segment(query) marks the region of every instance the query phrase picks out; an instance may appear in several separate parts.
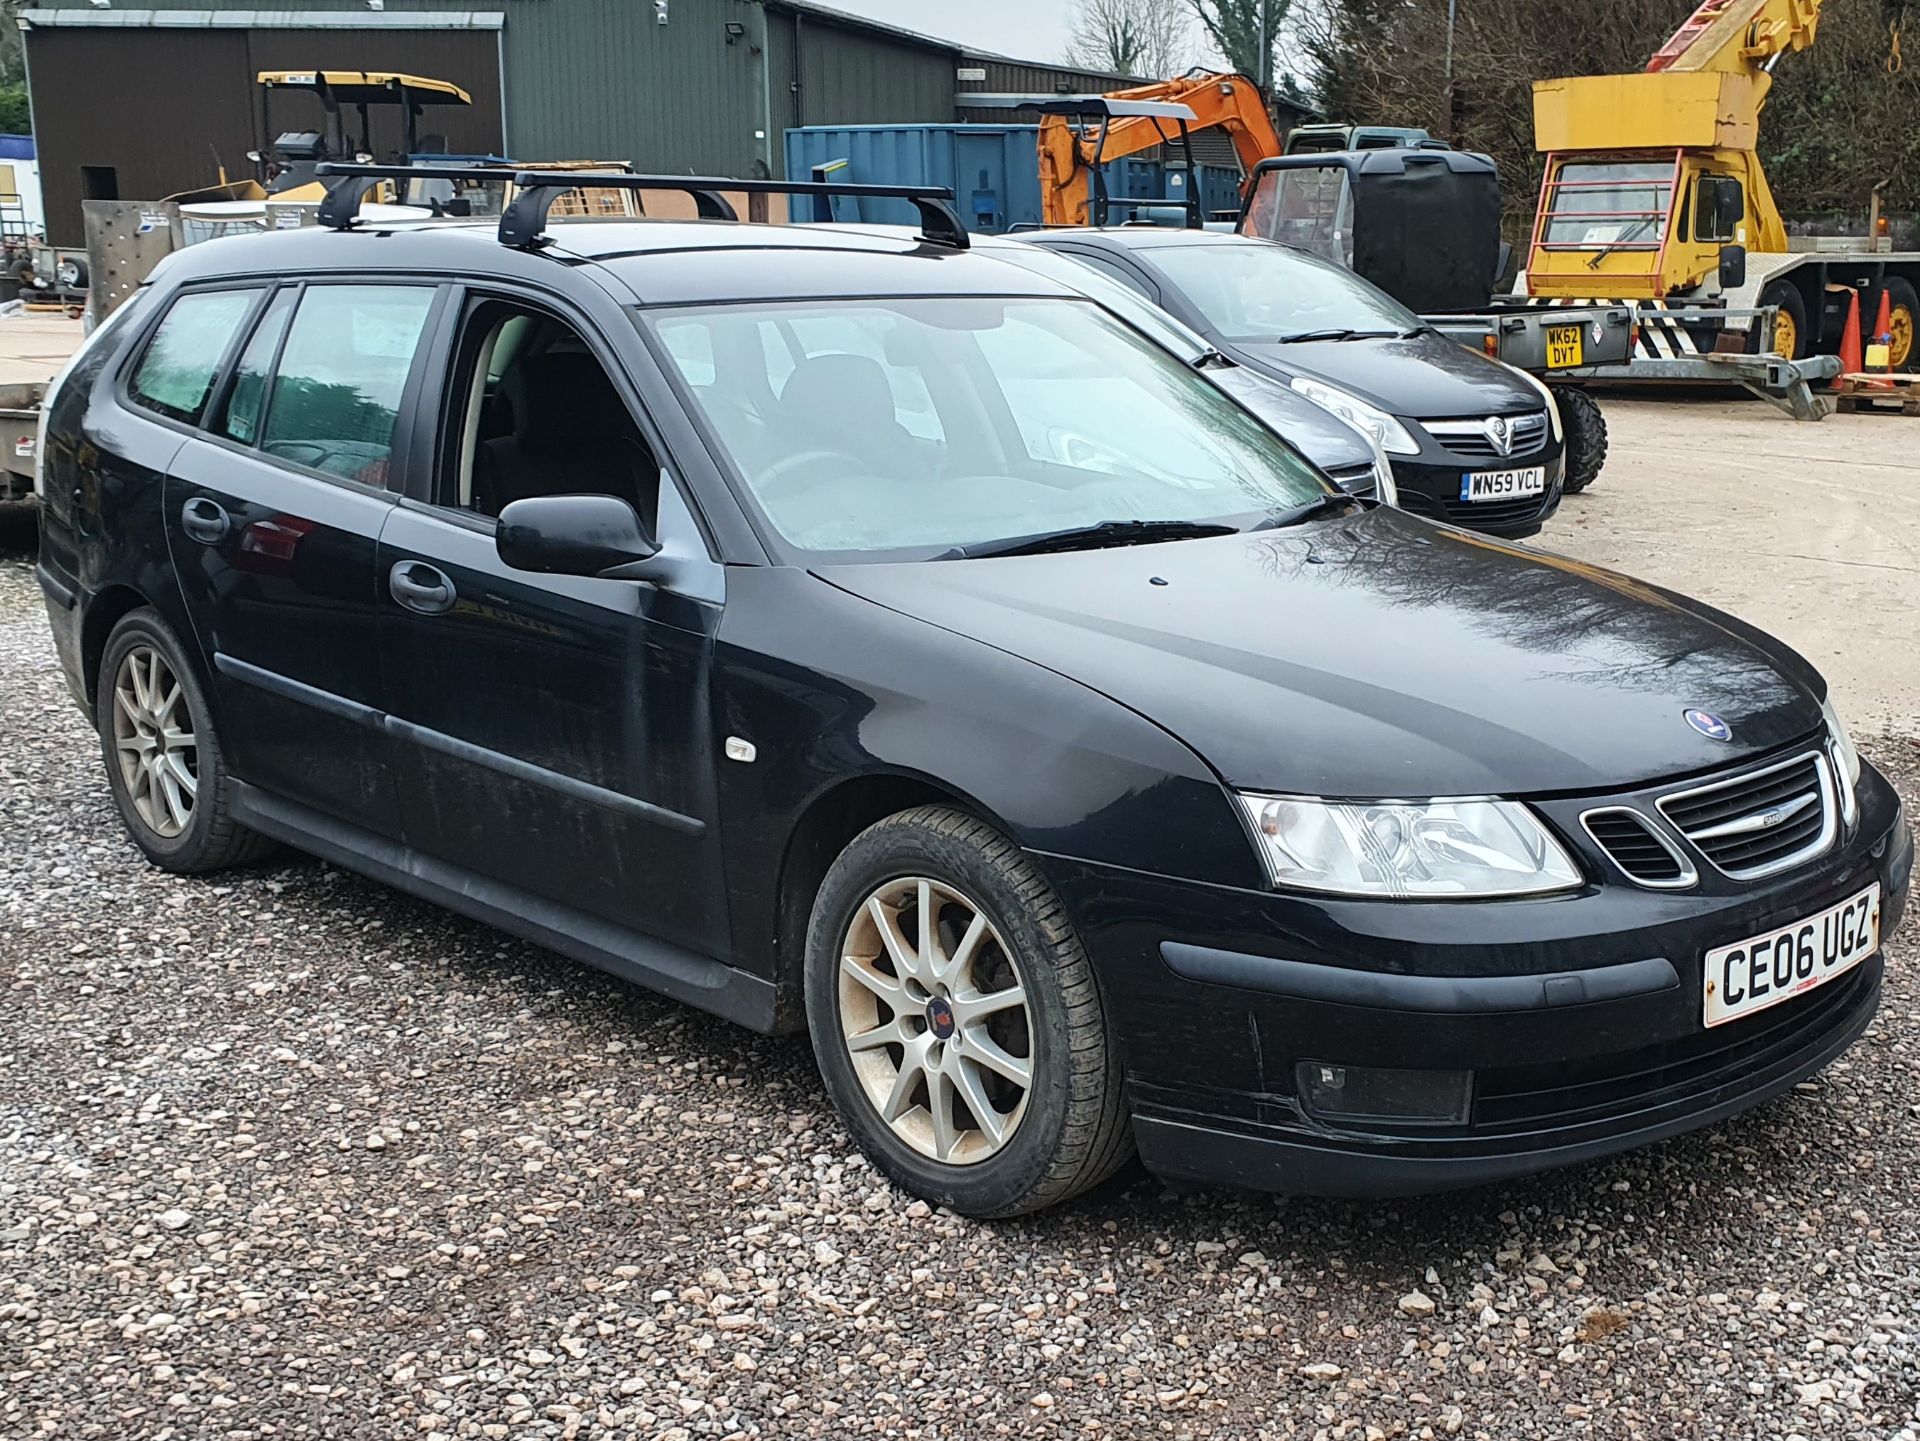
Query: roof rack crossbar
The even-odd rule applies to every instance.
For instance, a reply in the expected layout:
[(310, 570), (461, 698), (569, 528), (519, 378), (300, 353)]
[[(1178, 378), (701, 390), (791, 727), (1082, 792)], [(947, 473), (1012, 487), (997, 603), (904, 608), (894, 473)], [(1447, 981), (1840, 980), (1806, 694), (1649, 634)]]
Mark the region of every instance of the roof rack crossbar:
[(499, 225), (499, 242), (512, 248), (531, 249), (541, 245), (551, 204), (565, 191), (582, 187), (680, 191), (693, 197), (698, 218), (731, 222), (740, 220), (737, 211), (715, 186), (736, 188), (741, 182), (672, 177), (638, 176), (623, 172), (565, 171), (518, 171), (513, 178), (517, 193), (503, 212)]
[(739, 219), (721, 192), (803, 196), (905, 199), (920, 213), (923, 240), (954, 249), (968, 249), (968, 234), (952, 204), (953, 192), (946, 188), (802, 181), (585, 172), (522, 172), (514, 176), (519, 192), (501, 219), (500, 242), (520, 249), (540, 244), (548, 209), (559, 192), (577, 187), (610, 188), (643, 191), (679, 191), (693, 196), (702, 218), (735, 220)]
[(342, 230), (351, 228), (356, 222), (361, 204), (381, 180), (436, 179), (499, 183), (513, 179), (516, 172), (505, 167), (349, 164), (338, 162), (322, 162), (315, 167), (316, 177), (331, 181), (317, 211), (317, 220), (321, 225)]
[(351, 228), (364, 197), (382, 180), (439, 179), (486, 182), (511, 181), (517, 191), (501, 215), (498, 232), (501, 243), (515, 248), (537, 248), (542, 242), (550, 207), (562, 192), (579, 188), (679, 192), (692, 196), (700, 218), (736, 222), (740, 217), (722, 192), (906, 200), (920, 212), (923, 240), (954, 249), (968, 249), (969, 235), (952, 203), (954, 192), (949, 188), (778, 180), (631, 174), (627, 172), (580, 170), (542, 170), (424, 165), (365, 165), (324, 162), (315, 167), (317, 176), (333, 181), (319, 209), (319, 222), (337, 229)]

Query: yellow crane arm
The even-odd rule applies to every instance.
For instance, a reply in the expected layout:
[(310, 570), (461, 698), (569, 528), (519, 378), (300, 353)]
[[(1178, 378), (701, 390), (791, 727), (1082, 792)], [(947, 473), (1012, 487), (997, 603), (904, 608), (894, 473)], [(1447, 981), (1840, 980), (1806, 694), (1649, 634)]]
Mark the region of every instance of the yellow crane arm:
[(1814, 43), (1823, 0), (1705, 0), (1654, 56), (1646, 67), (1649, 72), (1672, 71), (1692, 72), (1713, 71), (1750, 75), (1769, 70), (1780, 55), (1805, 49)]
[[(1049, 114), (1042, 117), (1039, 139), (1043, 222), (1048, 225), (1085, 225), (1088, 221), (1088, 175), (1097, 154), (1101, 163), (1117, 160), (1177, 139), (1177, 127), (1151, 117), (1117, 117), (1106, 123), (1103, 142), (1097, 132), (1077, 130), (1067, 115)], [(1261, 160), (1282, 154), (1283, 145), (1254, 82), (1241, 75), (1200, 72), (1185, 77), (1108, 94), (1107, 100), (1183, 104), (1194, 112), (1191, 131), (1219, 127), (1226, 131), (1247, 173)]]

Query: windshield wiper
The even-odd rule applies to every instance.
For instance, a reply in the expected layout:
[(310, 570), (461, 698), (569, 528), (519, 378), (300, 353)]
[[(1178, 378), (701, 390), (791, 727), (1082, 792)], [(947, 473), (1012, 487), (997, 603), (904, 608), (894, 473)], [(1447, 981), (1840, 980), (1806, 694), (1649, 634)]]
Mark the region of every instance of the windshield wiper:
[(1622, 230), (1620, 234), (1586, 262), (1589, 269), (1597, 269), (1606, 258), (1632, 240), (1636, 236), (1650, 226), (1658, 217), (1649, 215), (1641, 218)]
[(1350, 328), (1329, 328), (1282, 335), (1278, 339), (1279, 343), (1293, 343), (1319, 341), (1335, 341), (1353, 338), (1357, 332)]
[(934, 559), (942, 560), (1040, 554), (1052, 552), (1203, 538), (1238, 533), (1237, 527), (1228, 524), (1170, 520), (1114, 520), (1050, 532), (954, 547)]
[(1290, 527), (1337, 507), (1342, 508), (1363, 503), (1356, 498), (1343, 492), (1331, 492), (1316, 497), (1305, 503), (1271, 515), (1251, 528), (1256, 531), (1262, 531)]

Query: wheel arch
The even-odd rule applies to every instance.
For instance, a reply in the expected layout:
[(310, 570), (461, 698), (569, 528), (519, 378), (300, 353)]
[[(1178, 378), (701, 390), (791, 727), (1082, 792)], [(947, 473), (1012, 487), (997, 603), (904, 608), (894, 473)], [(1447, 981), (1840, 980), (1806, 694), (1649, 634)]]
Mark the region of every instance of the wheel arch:
[(805, 1030), (803, 979), (806, 937), (815, 897), (835, 859), (858, 834), (882, 819), (924, 805), (944, 805), (976, 817), (1012, 836), (1006, 823), (978, 800), (924, 774), (893, 769), (844, 777), (821, 790), (800, 810), (783, 849), (776, 892), (774, 950), (777, 1003), (776, 1030), (783, 1033)]
[(98, 703), (99, 669), (109, 637), (120, 620), (135, 610), (153, 607), (150, 599), (135, 587), (125, 584), (114, 584), (106, 587), (92, 597), (82, 617), (81, 642), (82, 679), (90, 709)]

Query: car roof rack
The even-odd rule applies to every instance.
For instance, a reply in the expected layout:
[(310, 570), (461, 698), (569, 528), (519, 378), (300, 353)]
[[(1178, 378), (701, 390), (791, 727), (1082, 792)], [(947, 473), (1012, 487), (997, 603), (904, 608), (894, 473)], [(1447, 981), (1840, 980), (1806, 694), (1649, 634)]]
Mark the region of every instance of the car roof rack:
[(336, 162), (322, 162), (315, 166), (315, 175), (322, 179), (332, 181), (318, 207), (316, 218), (320, 225), (339, 230), (351, 229), (358, 220), (361, 203), (382, 180), (424, 178), (502, 183), (514, 180), (517, 170), (506, 166), (401, 165), (347, 164)]
[(968, 233), (952, 203), (951, 188), (637, 174), (586, 170), (556, 171), (477, 167), (320, 164), (315, 174), (333, 181), (318, 213), (320, 223), (336, 229), (352, 228), (361, 202), (380, 180), (424, 178), (511, 182), (517, 191), (500, 216), (498, 238), (503, 245), (531, 250), (551, 241), (545, 233), (549, 209), (560, 194), (578, 188), (679, 192), (692, 196), (701, 219), (738, 222), (739, 216), (722, 192), (908, 200), (920, 212), (923, 241), (961, 251), (969, 247)]

